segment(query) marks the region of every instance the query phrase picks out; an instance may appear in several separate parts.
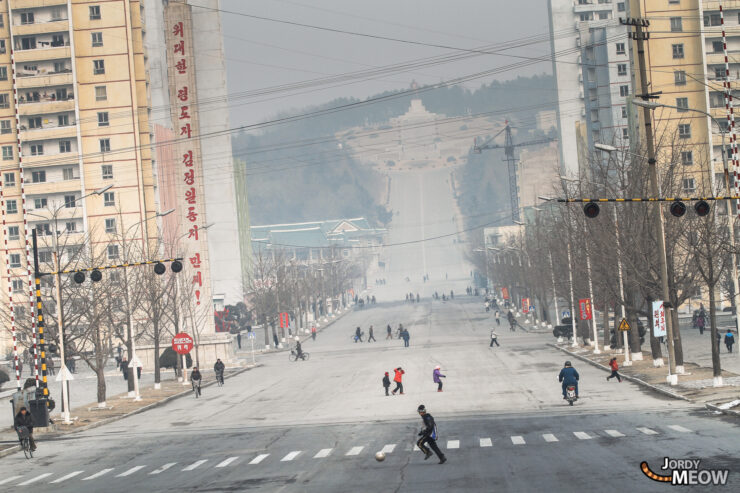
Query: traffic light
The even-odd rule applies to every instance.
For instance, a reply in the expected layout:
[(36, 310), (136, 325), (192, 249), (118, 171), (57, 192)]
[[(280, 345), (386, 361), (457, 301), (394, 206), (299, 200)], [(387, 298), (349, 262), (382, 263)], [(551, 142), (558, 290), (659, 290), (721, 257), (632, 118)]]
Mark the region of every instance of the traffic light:
[(161, 275), (165, 273), (166, 272), (166, 268), (164, 264), (160, 262), (157, 262), (154, 267), (154, 271), (157, 275)]
[(686, 206), (683, 202), (679, 201), (674, 201), (670, 206), (669, 210), (671, 214), (675, 217), (680, 217), (684, 216), (687, 210)]
[(696, 214), (701, 217), (706, 216), (710, 211), (710, 206), (707, 201), (702, 200), (698, 202), (697, 202), (694, 207)]
[(76, 272), (73, 277), (75, 283), (80, 284), (84, 282), (85, 280), (85, 274), (82, 272)]
[(93, 282), (99, 282), (102, 278), (102, 274), (99, 269), (94, 269), (91, 273), (90, 277)]
[(171, 263), (171, 268), (172, 272), (177, 273), (181, 272), (183, 268), (183, 267), (182, 263), (178, 260), (176, 260)]
[(599, 214), (600, 210), (599, 205), (592, 201), (586, 204), (583, 208), (584, 214), (585, 212), (586, 217), (591, 218), (596, 218)]

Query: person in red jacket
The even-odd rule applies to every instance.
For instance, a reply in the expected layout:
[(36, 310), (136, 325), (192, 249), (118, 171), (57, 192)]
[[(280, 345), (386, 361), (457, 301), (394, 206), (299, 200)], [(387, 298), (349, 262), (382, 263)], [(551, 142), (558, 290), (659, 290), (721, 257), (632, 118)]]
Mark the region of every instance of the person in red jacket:
[(621, 377), (618, 372), (619, 367), (618, 366), (617, 359), (618, 358), (614, 357), (610, 360), (609, 365), (612, 371), (610, 376), (606, 377), (606, 378), (608, 382), (611, 378), (616, 377), (619, 382), (621, 383)]
[(404, 394), (403, 390), (402, 377), (405, 372), (404, 371), (401, 367), (399, 367), (394, 370), (395, 374), (394, 378), (394, 382), (396, 382), (396, 388), (391, 392), (394, 396), (398, 390), (399, 391), (402, 396)]

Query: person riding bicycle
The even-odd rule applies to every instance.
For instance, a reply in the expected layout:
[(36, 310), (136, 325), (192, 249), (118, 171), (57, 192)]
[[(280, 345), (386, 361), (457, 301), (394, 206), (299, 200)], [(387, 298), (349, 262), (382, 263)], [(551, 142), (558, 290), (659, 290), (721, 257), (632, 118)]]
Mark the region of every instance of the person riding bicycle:
[(225, 369), (225, 366), (223, 362), (219, 359), (218, 358), (216, 362), (214, 365), (214, 371), (218, 380), (222, 383), (223, 383), (223, 377)]
[(296, 359), (301, 358), (301, 359), (305, 359), (304, 353), (303, 353), (300, 341), (297, 337), (296, 339), (296, 350), (295, 348), (296, 355)]
[(559, 381), (562, 382), (562, 387), (563, 399), (566, 399), (566, 391), (567, 387), (571, 385), (575, 386), (576, 399), (578, 396), (578, 387), (579, 375), (577, 371), (572, 366), (570, 361), (565, 361), (564, 368), (560, 370), (559, 377)]
[(17, 432), (20, 432), (20, 428), (25, 427), (28, 429), (29, 435), (29, 440), (31, 451), (35, 451), (36, 449), (35, 441), (33, 437), (33, 418), (30, 412), (25, 407), (21, 407), (19, 411), (15, 416), (14, 421), (14, 427)]
[(194, 387), (198, 386), (197, 387), (198, 396), (199, 395), (201, 395), (201, 386), (202, 376), (197, 366), (195, 368), (194, 366), (191, 375), (191, 381)]

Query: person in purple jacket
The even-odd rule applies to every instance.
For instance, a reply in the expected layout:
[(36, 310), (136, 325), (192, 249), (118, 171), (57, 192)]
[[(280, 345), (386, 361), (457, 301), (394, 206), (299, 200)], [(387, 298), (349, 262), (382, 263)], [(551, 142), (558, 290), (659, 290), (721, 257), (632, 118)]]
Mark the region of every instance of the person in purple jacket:
[(442, 392), (443, 383), (442, 382), (441, 378), (446, 378), (446, 376), (441, 374), (440, 366), (439, 365), (435, 367), (433, 374), (433, 381), (438, 384), (438, 392)]

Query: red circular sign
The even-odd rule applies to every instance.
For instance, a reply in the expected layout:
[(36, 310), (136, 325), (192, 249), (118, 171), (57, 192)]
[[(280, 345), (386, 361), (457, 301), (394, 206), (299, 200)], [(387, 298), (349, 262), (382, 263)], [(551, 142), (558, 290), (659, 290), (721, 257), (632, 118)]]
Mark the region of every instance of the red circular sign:
[(191, 336), (186, 333), (182, 332), (176, 335), (172, 340), (172, 347), (175, 352), (181, 355), (188, 354), (192, 350), (193, 346), (193, 340)]

